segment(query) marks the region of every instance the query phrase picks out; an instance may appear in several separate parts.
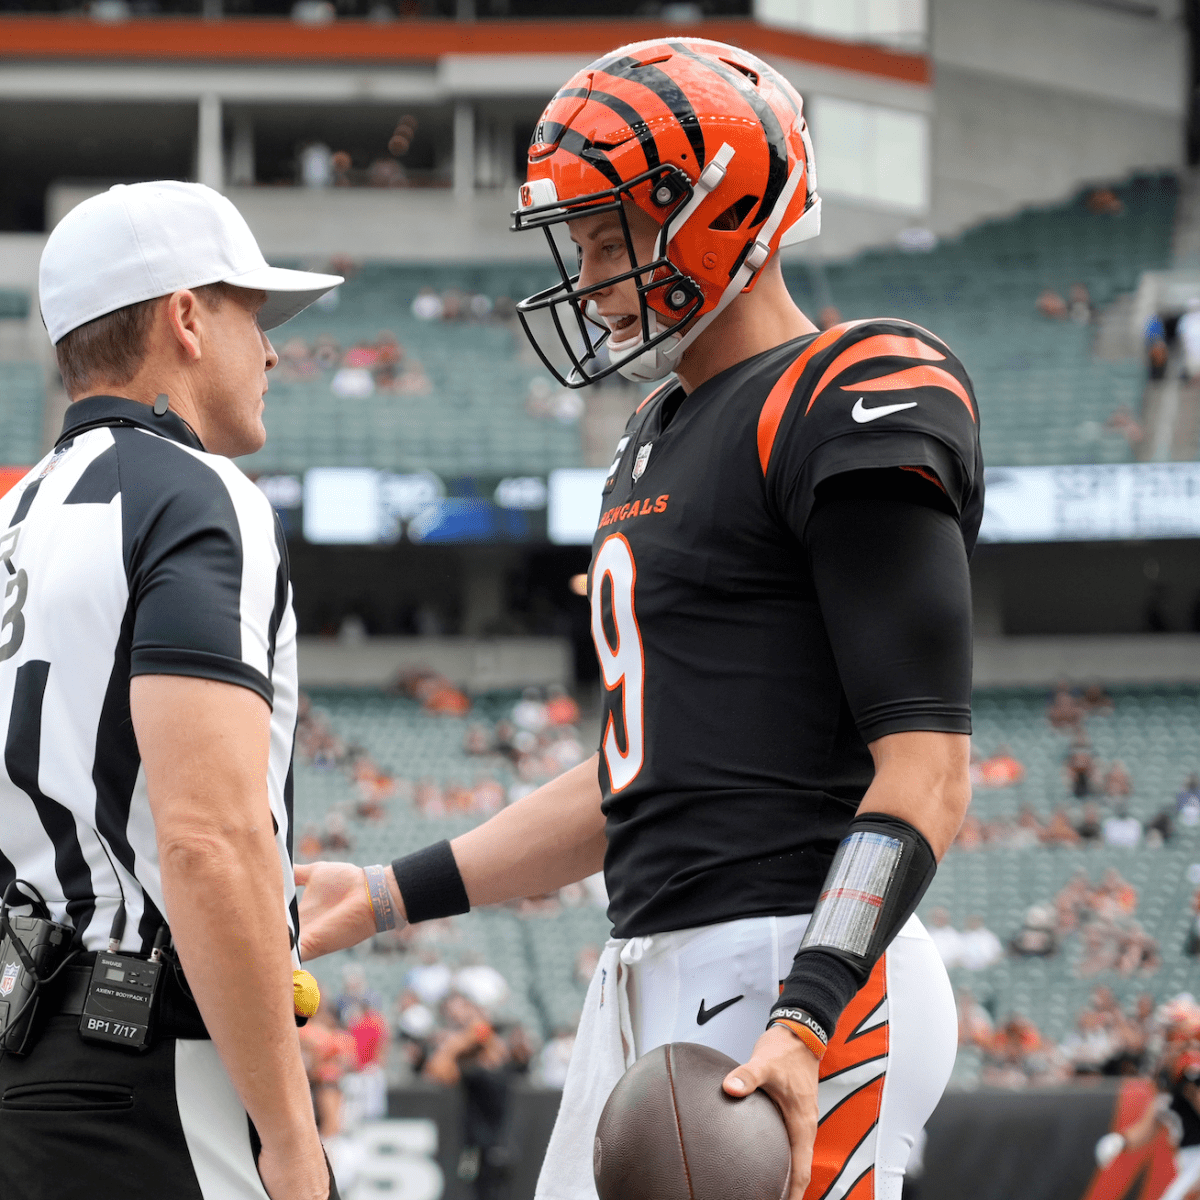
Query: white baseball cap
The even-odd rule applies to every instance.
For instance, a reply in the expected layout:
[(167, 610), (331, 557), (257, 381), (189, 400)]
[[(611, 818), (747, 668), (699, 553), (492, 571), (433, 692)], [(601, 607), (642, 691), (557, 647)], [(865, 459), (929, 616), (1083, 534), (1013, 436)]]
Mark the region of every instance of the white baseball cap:
[(184, 289), (220, 282), (268, 293), (258, 318), (263, 329), (271, 329), (288, 320), (344, 280), (341, 276), (271, 267), (266, 262), (247, 223), (230, 200), (202, 183), (158, 181), (116, 186), (87, 199), (66, 214), (50, 234), (39, 263), (39, 296), (42, 316), (53, 344), (77, 327), (117, 309)]

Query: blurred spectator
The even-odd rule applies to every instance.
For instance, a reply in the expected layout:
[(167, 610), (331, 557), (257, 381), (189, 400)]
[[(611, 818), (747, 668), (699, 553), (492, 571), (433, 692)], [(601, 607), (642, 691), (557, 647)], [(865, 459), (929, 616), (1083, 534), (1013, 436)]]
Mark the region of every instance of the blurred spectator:
[(314, 861), (320, 859), (323, 851), (321, 842), (314, 825), (308, 824), (304, 828), (297, 844), (297, 858), (303, 861)]
[(370, 397), (375, 392), (375, 383), (371, 371), (361, 367), (343, 366), (334, 375), (330, 383), (330, 388), (334, 395), (343, 399), (360, 399)]
[(572, 726), (578, 723), (580, 716), (580, 710), (578, 705), (572, 697), (561, 687), (554, 687), (548, 690), (548, 696), (546, 704), (546, 717), (549, 724), (557, 726)]
[(381, 1006), (381, 998), (377, 991), (369, 987), (366, 974), (363, 968), (355, 963), (343, 968), (341, 990), (333, 1002), (333, 1013), (338, 1023), (344, 1027), (348, 1027), (350, 1009), (356, 1005), (367, 1009), (378, 1010)]
[(841, 323), (842, 319), (840, 311), (836, 306), (830, 304), (822, 307), (819, 312), (818, 319), (819, 328), (823, 331), (827, 330)]
[(951, 924), (949, 914), (945, 908), (939, 907), (932, 910), (928, 930), (931, 938), (944, 964), (948, 969), (959, 965), (961, 960), (961, 948), (962, 934)]
[(1087, 208), (1093, 213), (1100, 215), (1121, 216), (1124, 212), (1124, 204), (1112, 189), (1104, 187), (1096, 189), (1089, 194), (1086, 201)]
[(961, 935), (960, 946), (960, 965), (969, 970), (983, 970), (1003, 957), (1003, 947), (998, 937), (984, 925), (983, 918), (977, 914), (967, 918), (965, 929)]
[(411, 305), (412, 314), (419, 320), (428, 321), (442, 320), (444, 309), (442, 299), (432, 287), (422, 287)]
[(1079, 843), (1079, 835), (1071, 824), (1065, 808), (1060, 806), (1053, 813), (1042, 832), (1042, 840), (1044, 844), (1049, 845), (1073, 846)]
[(464, 1091), (464, 1149), (459, 1166), (459, 1177), (472, 1186), (477, 1200), (497, 1200), (506, 1193), (509, 1162), (505, 1141), (508, 1098), (512, 1079), (528, 1069), (531, 1046), (523, 1031), (510, 1030), (508, 1040), (480, 1016), (465, 1027), (453, 1029), (440, 1038), (424, 1067), (425, 1077), (450, 1087), (461, 1083)]
[(455, 989), (485, 1012), (493, 1012), (505, 1002), (509, 995), (509, 988), (505, 978), (494, 968), (482, 962), (461, 967), (453, 976), (453, 985)]
[(1114, 710), (1114, 703), (1111, 697), (1100, 684), (1092, 683), (1085, 688), (1081, 701), (1082, 706), (1088, 715), (1099, 716), (1111, 715)]
[(1173, 838), (1175, 830), (1171, 812), (1169, 808), (1163, 808), (1145, 825), (1145, 841), (1148, 846), (1162, 846)]
[(1011, 949), (1015, 955), (1023, 957), (1048, 957), (1057, 951), (1057, 941), (1054, 928), (1054, 914), (1050, 908), (1042, 905), (1032, 905), (1027, 911), (1022, 925), (1012, 940)]
[(431, 948), (422, 952), (420, 963), (409, 971), (406, 986), (421, 1002), (431, 1008), (436, 1008), (450, 992), (453, 980), (453, 975), (449, 967), (441, 961), (436, 951)]
[(1037, 845), (1043, 841), (1045, 830), (1031, 806), (1027, 804), (1022, 804), (1019, 811), (1016, 825), (1010, 840), (1013, 848), (1029, 848)]
[(1191, 902), (1192, 918), (1184, 944), (1183, 953), (1190, 957), (1200, 957), (1200, 889), (1194, 895)]
[(1076, 1031), (1068, 1035), (1059, 1048), (1076, 1076), (1099, 1075), (1104, 1066), (1116, 1053), (1118, 1046), (1104, 1015), (1091, 1009), (1086, 1009), (1078, 1014)]
[(346, 819), (343, 813), (335, 809), (327, 813), (325, 820), (325, 830), (321, 840), (323, 850), (338, 853), (346, 851), (351, 849), (351, 842), (347, 834)]
[(330, 159), (333, 176), (333, 187), (345, 187), (350, 186), (351, 182), (350, 174), (352, 169), (352, 157), (347, 151), (336, 151)]
[(1020, 1088), (1032, 1083), (1047, 1082), (1056, 1075), (1053, 1058), (1036, 1027), (1027, 1017), (1014, 1014), (992, 1037), (985, 1050), (985, 1065), (982, 1076), (984, 1082), (992, 1086)]
[(1143, 830), (1141, 822), (1129, 813), (1127, 802), (1122, 798), (1114, 807), (1114, 814), (1103, 821), (1103, 839), (1106, 846), (1132, 849), (1142, 841)]
[(992, 788), (1004, 788), (1021, 783), (1025, 775), (1024, 767), (1012, 754), (1008, 745), (1001, 745), (990, 758), (984, 760), (981, 765), (982, 785)]
[(1185, 371), (1188, 379), (1194, 379), (1200, 375), (1200, 297), (1191, 297), (1187, 303), (1187, 310), (1179, 319), (1177, 325), (1177, 336), (1183, 348)]
[(1043, 316), (1053, 319), (1065, 319), (1069, 312), (1068, 307), (1061, 295), (1051, 289), (1044, 289), (1038, 297), (1036, 303), (1036, 308)]
[(1186, 828), (1195, 828), (1200, 825), (1200, 777), (1193, 772), (1186, 780), (1181, 791), (1176, 795), (1176, 813), (1179, 824)]
[(334, 180), (332, 161), (332, 153), (328, 145), (315, 141), (303, 147), (300, 152), (298, 161), (301, 186), (312, 188), (324, 188), (332, 186)]
[(1076, 282), (1070, 287), (1069, 315), (1071, 320), (1078, 324), (1089, 324), (1094, 320), (1095, 310), (1087, 286), (1081, 282)]
[(395, 188), (407, 186), (407, 175), (403, 166), (393, 158), (386, 156), (380, 156), (373, 159), (367, 170), (366, 181), (369, 186), (379, 188)]
[(548, 720), (547, 706), (540, 700), (536, 689), (526, 689), (521, 700), (517, 702), (512, 711), (512, 720), (517, 727), (537, 733), (546, 727)]
[(1123, 762), (1116, 760), (1110, 766), (1104, 775), (1103, 784), (1103, 791), (1106, 796), (1113, 797), (1129, 797), (1133, 791), (1133, 783), (1128, 771)]
[(994, 1023), (988, 1012), (969, 989), (959, 988), (956, 995), (958, 1013), (959, 1045), (970, 1045), (982, 1050), (986, 1049), (994, 1035)]
[(1099, 843), (1103, 835), (1103, 830), (1098, 807), (1092, 802), (1083, 804), (1078, 823), (1075, 828), (1079, 840), (1083, 843)]
[(1080, 800), (1093, 792), (1095, 783), (1096, 765), (1094, 757), (1085, 741), (1077, 740), (1068, 754), (1065, 763), (1065, 769), (1068, 785), (1073, 796)]
[(323, 1141), (338, 1136), (343, 1128), (343, 1099), (340, 1086), (343, 1076), (356, 1066), (356, 1046), (353, 1037), (339, 1027), (332, 1005), (322, 1003), (313, 1017), (298, 1031), (302, 1055), (312, 1092), (319, 1132)]
[(1076, 729), (1083, 715), (1083, 707), (1071, 692), (1069, 686), (1064, 682), (1060, 681), (1047, 707), (1046, 716), (1052, 726), (1057, 729), (1064, 730)]
[(387, 1082), (384, 1070), (390, 1039), (390, 1029), (382, 1013), (375, 1008), (361, 1002), (354, 1002), (347, 1010), (344, 1023), (354, 1043), (356, 1072), (343, 1079), (342, 1088), (345, 1098), (345, 1118), (348, 1125), (353, 1126), (363, 1121), (383, 1119), (387, 1112)]
[(1154, 382), (1165, 378), (1169, 357), (1169, 352), (1164, 325), (1161, 318), (1157, 313), (1153, 313), (1147, 321), (1143, 334), (1143, 343), (1145, 352), (1148, 378)]

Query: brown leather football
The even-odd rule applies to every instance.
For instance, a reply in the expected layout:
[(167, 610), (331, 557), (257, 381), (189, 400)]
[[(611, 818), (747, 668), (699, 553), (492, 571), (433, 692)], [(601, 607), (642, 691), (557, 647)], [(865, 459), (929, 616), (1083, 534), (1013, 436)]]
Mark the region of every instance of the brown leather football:
[(738, 1100), (722, 1090), (722, 1079), (739, 1064), (717, 1050), (683, 1042), (660, 1046), (639, 1059), (621, 1078), (604, 1107), (595, 1134), (593, 1165), (599, 1200), (781, 1200), (786, 1195), (790, 1174), (790, 1145), (780, 1112), (761, 1090)]

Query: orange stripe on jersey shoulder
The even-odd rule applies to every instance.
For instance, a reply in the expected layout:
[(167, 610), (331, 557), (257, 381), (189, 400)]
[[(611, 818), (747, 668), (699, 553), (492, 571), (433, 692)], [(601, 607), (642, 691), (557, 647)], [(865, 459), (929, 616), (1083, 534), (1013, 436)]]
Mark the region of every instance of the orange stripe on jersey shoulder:
[(671, 379), (647, 395), (637, 407), (635, 411), (640, 413), (646, 406), (652, 400), (661, 394), (679, 381)]
[(870, 358), (887, 356), (931, 360), (944, 360), (945, 356), (921, 340), (914, 337), (905, 338), (898, 335), (877, 335), (858, 342), (839, 355), (825, 372), (814, 389), (806, 411), (810, 411), (817, 398), (834, 378), (846, 369)]
[(813, 357), (831, 345), (850, 329), (861, 322), (849, 322), (833, 326), (819, 335), (785, 370), (767, 396), (760, 414), (757, 430), (757, 442), (761, 468), (765, 477), (775, 438), (796, 384)]
[(937, 387), (950, 391), (962, 401), (974, 420), (975, 411), (968, 394), (959, 380), (942, 368), (920, 365), (885, 376), (863, 381), (850, 385), (843, 385), (841, 390), (867, 392), (902, 390), (920, 387)]

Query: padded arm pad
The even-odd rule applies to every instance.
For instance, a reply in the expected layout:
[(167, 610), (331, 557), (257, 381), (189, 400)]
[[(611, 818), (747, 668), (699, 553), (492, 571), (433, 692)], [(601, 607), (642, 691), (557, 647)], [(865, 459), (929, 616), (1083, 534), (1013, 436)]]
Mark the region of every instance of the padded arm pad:
[(840, 846), (776, 1007), (799, 1008), (811, 1014), (831, 1036), (843, 1009), (865, 983), (888, 945), (914, 912), (936, 872), (936, 860), (928, 841), (913, 825), (899, 817), (874, 813), (855, 818)]

